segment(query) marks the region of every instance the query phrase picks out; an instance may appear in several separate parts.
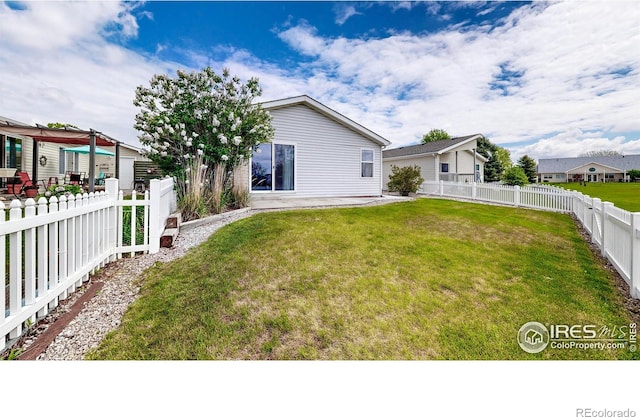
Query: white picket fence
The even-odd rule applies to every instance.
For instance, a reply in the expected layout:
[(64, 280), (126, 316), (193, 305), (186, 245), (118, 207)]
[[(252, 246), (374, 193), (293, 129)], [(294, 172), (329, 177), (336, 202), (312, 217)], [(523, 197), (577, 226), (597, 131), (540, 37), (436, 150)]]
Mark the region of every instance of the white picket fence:
[(487, 202), (520, 207), (566, 213), (573, 213), (589, 233), (592, 241), (600, 249), (602, 256), (606, 257), (629, 285), (632, 298), (640, 298), (640, 213), (633, 213), (615, 207), (613, 203), (605, 202), (582, 193), (548, 185), (510, 186), (487, 183), (455, 183), (439, 181), (425, 181), (418, 193), (434, 196), (467, 199), (480, 202)]
[[(78, 288), (98, 269), (128, 253), (132, 256), (140, 252), (157, 253), (167, 217), (177, 208), (172, 178), (161, 180), (151, 180), (149, 190), (143, 194), (140, 200), (134, 191), (130, 200), (125, 200), (116, 179), (105, 179), (105, 191), (66, 197), (40, 198), (38, 202), (28, 199), (23, 203), (16, 199), (11, 202), (7, 212), (7, 207), (1, 201), (2, 213), (0, 217), (0, 270), (5, 271), (5, 282), (0, 287), (0, 299), (5, 301), (4, 314), (0, 314), (0, 353), (4, 350), (7, 344), (21, 336), (24, 330), (46, 315)], [(130, 227), (130, 239), (123, 241), (123, 229)]]

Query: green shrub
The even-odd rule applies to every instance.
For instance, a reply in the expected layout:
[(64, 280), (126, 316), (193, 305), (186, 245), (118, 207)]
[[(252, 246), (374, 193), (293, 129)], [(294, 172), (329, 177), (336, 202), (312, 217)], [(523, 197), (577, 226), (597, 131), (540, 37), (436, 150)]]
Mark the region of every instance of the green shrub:
[(420, 167), (416, 165), (412, 166), (406, 166), (401, 168), (395, 165), (391, 165), (391, 174), (389, 178), (388, 187), (389, 191), (394, 192), (398, 191), (401, 195), (406, 196), (410, 193), (415, 193), (420, 187), (424, 180), (421, 176), (421, 171)]
[(523, 169), (519, 166), (512, 166), (503, 172), (502, 180), (504, 184), (514, 186), (516, 185), (521, 186), (528, 184), (528, 178)]
[(63, 195), (67, 196), (72, 195), (82, 194), (83, 190), (80, 185), (72, 184), (68, 184), (64, 185), (50, 185), (45, 192), (45, 197), (49, 198), (55, 196), (58, 198)]

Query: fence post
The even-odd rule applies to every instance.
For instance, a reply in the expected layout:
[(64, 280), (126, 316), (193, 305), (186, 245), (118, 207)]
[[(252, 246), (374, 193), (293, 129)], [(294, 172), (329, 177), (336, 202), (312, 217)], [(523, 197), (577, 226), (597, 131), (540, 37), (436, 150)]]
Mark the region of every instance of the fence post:
[(631, 213), (631, 249), (630, 247), (631, 255), (630, 280), (630, 295), (636, 299), (640, 298), (640, 212)]
[(602, 231), (600, 227), (598, 227), (598, 220), (597, 222), (598, 212), (602, 210), (601, 200), (598, 198), (592, 198), (592, 208), (591, 227), (591, 231), (592, 243), (597, 243), (596, 232), (596, 228), (598, 228), (598, 232), (600, 236)]
[[(108, 231), (107, 244), (114, 254), (116, 253), (118, 238), (118, 233), (122, 234), (122, 230), (118, 228), (123, 226), (118, 224), (118, 211), (119, 209), (115, 203), (119, 197), (119, 180), (115, 178), (107, 178), (105, 181), (105, 191), (109, 199), (113, 201), (113, 205), (108, 212)], [(109, 260), (114, 260), (118, 257), (114, 255)]]
[(514, 187), (514, 204), (517, 208), (520, 204), (520, 186), (516, 185)]
[(472, 199), (475, 200), (477, 195), (477, 184), (478, 183), (474, 182), (472, 184)]
[(444, 194), (444, 182), (445, 181), (441, 180), (439, 182), (439, 195), (442, 197)]
[(150, 187), (149, 192), (149, 253), (155, 253), (159, 252), (161, 234), (164, 230), (164, 226), (160, 224), (161, 217), (160, 213), (161, 181), (157, 179), (152, 179), (149, 183)]
[(608, 227), (606, 226), (608, 214), (610, 212), (610, 208), (614, 206), (614, 204), (610, 202), (602, 202), (602, 218), (601, 239), (602, 243), (601, 252), (602, 256), (606, 258), (606, 253), (607, 243), (605, 235), (608, 231)]
[[(0, 241), (0, 270), (5, 271), (6, 265), (6, 239), (2, 238)], [(6, 211), (5, 203), (2, 201), (0, 201), (0, 226), (5, 223)], [(6, 289), (5, 284), (3, 281), (0, 286), (0, 300), (6, 300)], [(0, 351), (4, 350), (6, 346), (5, 335), (0, 333)], [(5, 307), (3, 302), (2, 306), (3, 305), (0, 316), (0, 325), (4, 324), (6, 320), (4, 311)]]

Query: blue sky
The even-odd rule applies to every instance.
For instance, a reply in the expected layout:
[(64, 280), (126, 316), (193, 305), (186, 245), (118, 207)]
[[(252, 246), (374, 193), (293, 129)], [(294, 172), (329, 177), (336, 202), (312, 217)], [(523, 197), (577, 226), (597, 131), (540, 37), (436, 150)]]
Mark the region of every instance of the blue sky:
[(575, 156), (589, 150), (614, 149), (626, 154), (640, 154), (640, 3), (635, 1), (493, 2), (458, 1), (438, 2), (305, 2), (283, 1), (191, 2), (43, 1), (0, 3), (0, 115), (28, 123), (67, 122), (86, 129), (93, 128), (133, 145), (139, 145), (133, 123), (137, 110), (132, 103), (136, 85), (147, 85), (152, 75), (211, 66), (219, 72), (225, 67), (242, 78), (259, 77), (265, 100), (307, 94), (390, 140), (393, 147), (415, 143), (432, 128), (443, 129), (456, 136), (480, 133), (511, 151), (513, 161), (525, 153), (535, 158)]

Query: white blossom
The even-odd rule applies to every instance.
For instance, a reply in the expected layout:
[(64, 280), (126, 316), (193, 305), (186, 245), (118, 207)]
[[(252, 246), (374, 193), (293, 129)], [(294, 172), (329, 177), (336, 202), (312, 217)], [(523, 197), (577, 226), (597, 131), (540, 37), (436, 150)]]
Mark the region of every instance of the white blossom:
[(229, 159), (227, 155), (222, 155), (221, 158), (222, 160), (227, 161)]
[(218, 137), (221, 143), (226, 144), (228, 143), (228, 140), (224, 134), (219, 134)]
[(186, 146), (191, 147), (192, 145), (192, 143), (189, 139), (186, 143)]
[(239, 146), (242, 141), (242, 138), (239, 136), (235, 136), (233, 139), (234, 144), (237, 146)]

